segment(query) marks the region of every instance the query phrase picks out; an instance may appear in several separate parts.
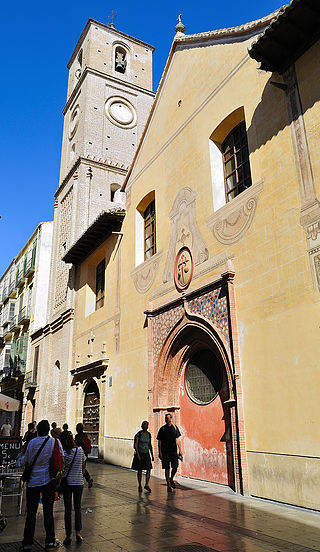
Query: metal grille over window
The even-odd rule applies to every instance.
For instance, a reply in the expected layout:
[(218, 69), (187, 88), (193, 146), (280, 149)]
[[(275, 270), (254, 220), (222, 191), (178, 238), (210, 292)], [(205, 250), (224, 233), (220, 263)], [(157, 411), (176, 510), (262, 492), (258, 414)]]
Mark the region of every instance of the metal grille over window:
[(96, 310), (100, 309), (104, 304), (105, 280), (105, 260), (101, 261), (97, 267), (96, 272)]
[(219, 365), (215, 356), (209, 351), (200, 351), (191, 357), (191, 358), (187, 366), (185, 374), (185, 382), (187, 391), (190, 399), (199, 404), (207, 404), (213, 401), (216, 397), (221, 389), (222, 377), (220, 365)]
[(222, 145), (223, 158), (224, 162), (226, 197), (227, 201), (229, 201), (238, 195), (252, 184), (251, 177), (247, 136), (245, 122), (241, 122), (227, 136)]
[(147, 208), (144, 213), (144, 259), (146, 260), (153, 256), (156, 252), (156, 241), (155, 218), (155, 201), (152, 201)]

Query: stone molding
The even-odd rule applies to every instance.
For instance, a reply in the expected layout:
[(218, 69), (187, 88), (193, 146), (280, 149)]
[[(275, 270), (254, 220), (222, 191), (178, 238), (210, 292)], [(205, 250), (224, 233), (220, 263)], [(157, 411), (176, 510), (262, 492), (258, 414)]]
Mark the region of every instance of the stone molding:
[(262, 179), (240, 194), (230, 202), (226, 204), (215, 212), (211, 216), (207, 218), (207, 224), (217, 241), (224, 245), (231, 245), (238, 242), (244, 235), (250, 227), (255, 214), (259, 196), (264, 188)]
[(130, 274), (136, 289), (140, 294), (144, 294), (149, 290), (153, 283), (158, 270), (160, 259), (162, 255), (162, 250), (151, 257), (151, 258), (145, 261), (134, 269)]
[(228, 36), (232, 36), (232, 37), (254, 31), (259, 31), (262, 33), (265, 29), (265, 27), (271, 23), (279, 14), (284, 8), (280, 8), (268, 15), (261, 18), (244, 24), (239, 26), (227, 28), (220, 29), (199, 33), (187, 35), (181, 35), (175, 38), (175, 42), (189, 42), (195, 40), (217, 38)]
[(69, 181), (71, 177), (78, 178), (77, 171), (81, 165), (87, 165), (105, 170), (109, 170), (122, 175), (125, 176), (129, 168), (129, 166), (119, 163), (89, 155), (85, 156), (87, 157), (81, 156), (78, 157), (71, 168), (61, 182), (55, 193), (55, 198)]
[(196, 192), (189, 187), (185, 187), (180, 190), (176, 196), (172, 207), (169, 214), (171, 226), (171, 238), (165, 268), (163, 275), (163, 282), (165, 283), (173, 279), (174, 263), (177, 251), (183, 246), (186, 245), (192, 250), (195, 266), (199, 265), (208, 259), (209, 255), (207, 247), (200, 233), (197, 222), (195, 212)]

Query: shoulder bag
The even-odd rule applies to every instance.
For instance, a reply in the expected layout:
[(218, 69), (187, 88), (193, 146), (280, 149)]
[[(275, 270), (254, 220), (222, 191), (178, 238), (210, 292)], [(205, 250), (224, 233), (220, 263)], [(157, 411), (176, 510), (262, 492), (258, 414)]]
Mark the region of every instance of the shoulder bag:
[(77, 446), (72, 460), (67, 472), (64, 473), (61, 478), (59, 483), (58, 490), (59, 494), (62, 494), (65, 490), (67, 486), (67, 478), (69, 474), (74, 461), (77, 453), (78, 448)]
[(39, 448), (31, 464), (30, 465), (27, 463), (22, 474), (22, 481), (27, 482), (31, 481), (30, 480), (33, 467), (36, 461), (39, 456), (45, 445), (48, 441), (50, 437), (48, 436)]

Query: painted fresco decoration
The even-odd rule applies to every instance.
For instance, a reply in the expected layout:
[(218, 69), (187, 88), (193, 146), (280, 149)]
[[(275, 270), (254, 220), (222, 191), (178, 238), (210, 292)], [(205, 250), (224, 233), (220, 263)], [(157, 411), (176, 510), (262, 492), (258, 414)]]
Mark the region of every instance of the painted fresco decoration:
[(165, 268), (163, 275), (163, 282), (166, 283), (174, 278), (174, 265), (176, 254), (182, 247), (187, 246), (192, 252), (195, 266), (207, 260), (209, 255), (207, 247), (200, 233), (197, 222), (195, 210), (196, 198), (196, 192), (188, 187), (183, 187), (177, 194), (169, 214), (171, 226), (171, 238)]
[(178, 252), (176, 256), (174, 270), (174, 280), (176, 287), (178, 291), (182, 291), (188, 288), (191, 282), (193, 274), (194, 268), (194, 263), (192, 253), (189, 247), (183, 246)]

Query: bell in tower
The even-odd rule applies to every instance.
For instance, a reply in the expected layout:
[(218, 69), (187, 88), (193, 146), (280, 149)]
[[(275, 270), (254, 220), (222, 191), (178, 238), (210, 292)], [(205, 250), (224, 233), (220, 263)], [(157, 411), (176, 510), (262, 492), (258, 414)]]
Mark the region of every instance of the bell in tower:
[(127, 62), (126, 57), (126, 52), (123, 48), (119, 47), (117, 47), (115, 51), (115, 71), (119, 72), (123, 74), (125, 73), (126, 69)]

